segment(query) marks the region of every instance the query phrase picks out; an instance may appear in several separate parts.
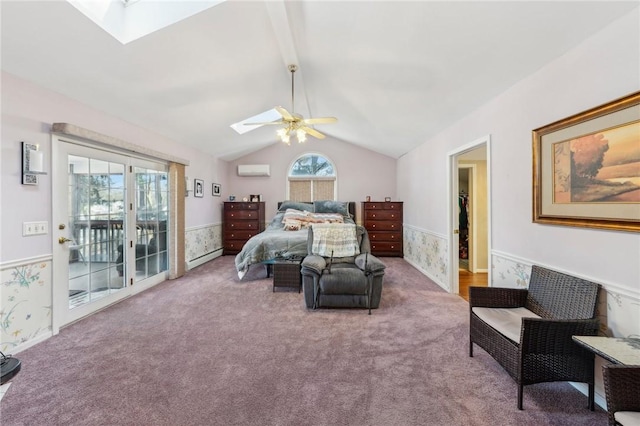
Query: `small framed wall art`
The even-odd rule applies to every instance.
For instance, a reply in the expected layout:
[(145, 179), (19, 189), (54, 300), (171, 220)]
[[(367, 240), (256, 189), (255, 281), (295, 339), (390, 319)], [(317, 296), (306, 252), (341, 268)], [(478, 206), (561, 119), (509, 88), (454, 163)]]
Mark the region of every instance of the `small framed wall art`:
[(215, 196), (220, 197), (221, 195), (221, 185), (217, 183), (213, 183), (212, 186), (212, 195)]
[(195, 179), (194, 182), (194, 196), (200, 198), (204, 197), (204, 181), (199, 179)]

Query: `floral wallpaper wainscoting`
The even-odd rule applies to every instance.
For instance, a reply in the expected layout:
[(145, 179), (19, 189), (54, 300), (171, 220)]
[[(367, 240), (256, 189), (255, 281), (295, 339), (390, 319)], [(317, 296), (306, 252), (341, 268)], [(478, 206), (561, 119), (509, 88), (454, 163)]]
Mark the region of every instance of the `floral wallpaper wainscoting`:
[(492, 258), (492, 282), (491, 286), (495, 287), (514, 288), (527, 288), (530, 278), (532, 263), (503, 253), (498, 254), (494, 251)]
[(423, 272), (436, 283), (444, 289), (449, 290), (449, 280), (447, 275), (448, 259), (447, 241), (445, 237), (414, 227), (405, 224), (403, 227), (404, 251), (404, 259), (411, 264)]
[[(600, 282), (594, 278), (580, 276), (580, 274), (564, 271), (552, 266), (540, 265), (601, 284), (598, 304), (596, 314), (600, 322), (600, 335), (621, 337), (622, 336), (640, 335), (640, 294), (621, 287), (612, 283)], [(520, 288), (527, 288), (530, 277), (532, 262), (503, 253), (495, 251), (492, 254), (492, 286), (497, 287)]]
[(0, 266), (0, 350), (5, 353), (10, 352), (23, 345), (31, 343), (37, 339), (50, 336), (52, 331), (51, 322), (52, 296), (51, 283), (52, 266), (51, 257), (46, 258), (13, 262)]
[(190, 269), (216, 257), (214, 252), (222, 250), (222, 224), (215, 224), (196, 227), (187, 229), (185, 235), (185, 256), (189, 270)]

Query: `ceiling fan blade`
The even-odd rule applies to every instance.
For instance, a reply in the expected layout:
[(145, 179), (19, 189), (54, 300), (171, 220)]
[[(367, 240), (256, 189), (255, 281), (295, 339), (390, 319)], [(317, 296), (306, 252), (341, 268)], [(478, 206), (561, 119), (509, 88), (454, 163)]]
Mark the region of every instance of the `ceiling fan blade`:
[(288, 111), (284, 108), (280, 106), (276, 106), (275, 109), (284, 119), (288, 121), (292, 121), (294, 118), (294, 116)]
[(305, 124), (325, 124), (337, 122), (337, 118), (333, 117), (319, 117), (317, 118), (311, 118), (305, 119), (303, 120)]
[(301, 126), (300, 129), (304, 131), (306, 133), (318, 139), (324, 139), (325, 137), (325, 135), (310, 127), (305, 126)]

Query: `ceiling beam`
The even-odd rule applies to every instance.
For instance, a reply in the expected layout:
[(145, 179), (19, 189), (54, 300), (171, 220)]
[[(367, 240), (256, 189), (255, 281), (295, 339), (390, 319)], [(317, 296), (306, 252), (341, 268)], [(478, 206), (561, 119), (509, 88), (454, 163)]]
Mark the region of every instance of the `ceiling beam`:
[[(284, 64), (283, 71), (290, 73), (288, 69), (288, 65), (293, 64), (298, 65), (298, 69), (295, 73), (295, 95), (296, 103), (294, 112), (302, 115), (307, 118), (311, 116), (310, 110), (305, 87), (303, 75), (303, 67), (299, 61), (290, 20), (286, 8), (286, 0), (275, 0), (273, 1), (265, 1), (265, 5), (276, 37)], [(291, 108), (291, 105), (282, 105), (287, 109)]]

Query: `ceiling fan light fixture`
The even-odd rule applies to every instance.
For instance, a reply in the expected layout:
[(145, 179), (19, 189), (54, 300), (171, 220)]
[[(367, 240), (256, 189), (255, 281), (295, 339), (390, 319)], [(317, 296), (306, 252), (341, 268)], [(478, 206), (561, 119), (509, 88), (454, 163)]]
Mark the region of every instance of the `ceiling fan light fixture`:
[(297, 136), (298, 143), (304, 143), (306, 140), (307, 139), (305, 131), (302, 129), (297, 129), (296, 134), (296, 138)]
[(278, 130), (277, 129), (277, 134), (279, 138), (280, 138), (282, 142), (288, 145), (290, 144), (290, 136), (287, 128), (282, 128)]
[[(298, 67), (292, 64), (288, 66), (291, 76), (291, 112), (281, 106), (276, 106), (274, 109), (242, 121), (231, 125), (232, 128), (241, 134), (258, 127), (265, 125), (285, 125), (276, 131), (278, 138), (285, 144), (290, 145), (291, 137), (295, 137), (299, 143), (304, 143), (310, 135), (318, 139), (324, 139), (325, 135), (311, 127), (315, 124), (324, 124), (333, 123), (338, 120), (334, 117), (319, 117), (306, 119), (300, 114), (294, 112), (294, 96), (295, 92), (294, 87), (294, 74)], [(280, 116), (278, 120), (266, 116), (267, 113), (271, 113), (273, 111)], [(270, 121), (263, 121), (266, 119)]]

